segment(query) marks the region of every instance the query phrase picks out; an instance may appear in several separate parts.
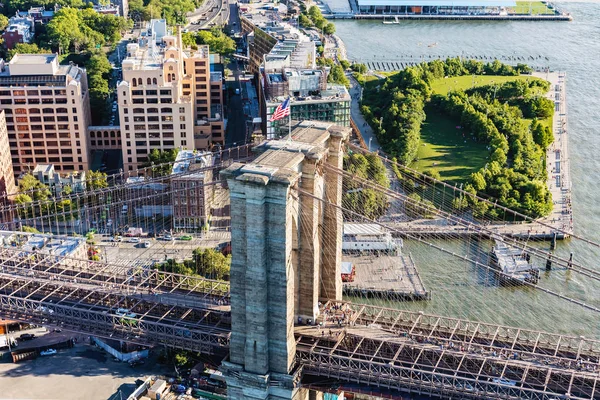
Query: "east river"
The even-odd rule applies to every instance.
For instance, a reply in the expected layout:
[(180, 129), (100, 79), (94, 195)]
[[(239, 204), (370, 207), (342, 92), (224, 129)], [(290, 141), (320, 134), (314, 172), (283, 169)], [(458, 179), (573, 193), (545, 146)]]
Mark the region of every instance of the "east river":
[[(345, 43), (349, 58), (375, 62), (378, 58), (392, 59), (412, 55), (417, 58), (431, 54), (449, 56), (468, 55), (536, 57), (553, 70), (567, 71), (567, 93), (574, 229), (576, 234), (600, 244), (600, 3), (558, 3), (560, 7), (574, 16), (573, 22), (429, 21), (409, 21), (398, 24), (383, 24), (379, 21), (335, 20), (337, 33)], [(600, 339), (600, 313), (585, 310), (581, 307), (538, 290), (522, 288), (503, 288), (489, 284), (482, 276), (482, 272), (473, 266), (432, 250), (425, 246), (408, 242), (405, 247), (414, 257), (427, 289), (432, 291), (433, 298), (430, 302), (401, 304), (396, 307), (444, 315), (577, 335)], [(542, 273), (541, 286), (600, 308), (600, 282), (585, 277), (573, 272), (553, 271), (549, 273)], [(600, 248), (574, 240), (559, 243), (557, 253), (565, 257), (573, 251), (575, 261), (600, 272)], [(468, 253), (476, 242), (447, 242), (446, 247)]]

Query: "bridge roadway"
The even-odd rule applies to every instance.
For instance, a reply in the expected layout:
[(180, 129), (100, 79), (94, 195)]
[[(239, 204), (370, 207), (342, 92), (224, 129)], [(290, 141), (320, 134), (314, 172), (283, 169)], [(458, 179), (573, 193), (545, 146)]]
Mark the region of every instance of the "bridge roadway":
[(229, 303), (229, 283), (196, 276), (189, 276), (138, 267), (129, 267), (94, 261), (65, 257), (58, 257), (51, 254), (25, 251), (14, 248), (0, 248), (0, 272), (29, 277), (44, 278), (51, 280), (66, 282), (80, 282), (119, 290), (130, 293), (149, 294), (159, 294), (164, 301), (168, 300), (179, 304), (197, 307), (205, 307)]
[(600, 364), (600, 342), (591, 340), (517, 328), (377, 307), (328, 302), (322, 309), (328, 309), (319, 320), (324, 328), (297, 326), (295, 331), (297, 344), (296, 362), (302, 374), (335, 379), (342, 381), (451, 398), (485, 398), (550, 399), (566, 398), (575, 399), (594, 399), (598, 394), (597, 383)]
[(67, 282), (38, 277), (34, 278), (0, 272), (0, 307), (3, 316), (39, 324), (56, 326), (86, 334), (108, 337), (144, 344), (155, 345), (159, 344), (211, 354), (227, 352), (230, 330), (230, 318), (228, 306), (195, 303), (190, 305), (172, 293), (162, 294), (132, 293), (123, 293), (112, 287), (103, 287), (80, 282)]

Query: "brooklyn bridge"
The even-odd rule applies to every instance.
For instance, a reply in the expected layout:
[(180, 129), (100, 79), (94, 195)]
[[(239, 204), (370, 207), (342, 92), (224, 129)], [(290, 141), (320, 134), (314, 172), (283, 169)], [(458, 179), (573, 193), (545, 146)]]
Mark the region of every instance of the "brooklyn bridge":
[[(412, 170), (385, 157), (371, 153), (350, 143), (350, 129), (329, 124), (305, 122), (296, 125), (290, 138), (218, 151), (213, 166), (178, 173), (177, 177), (211, 170), (212, 182), (205, 182), (228, 212), (213, 216), (213, 225), (231, 240), (232, 261), (228, 282), (169, 272), (154, 267), (162, 249), (158, 243), (146, 251), (147, 263), (93, 261), (5, 242), (0, 248), (0, 313), (2, 317), (150, 346), (165, 346), (202, 353), (220, 363), (230, 399), (309, 399), (339, 383), (358, 392), (384, 391), (396, 399), (410, 393), (442, 398), (563, 399), (598, 399), (600, 341), (596, 340), (599, 303), (589, 294), (573, 293), (556, 281), (577, 278), (593, 282), (600, 282), (600, 273), (593, 266), (580, 264), (571, 254), (555, 249), (557, 239), (566, 238), (595, 255), (599, 245), (552, 221), (530, 217)], [(156, 175), (154, 166), (134, 173), (144, 177), (145, 190), (122, 173), (109, 177), (110, 186), (62, 196), (72, 204), (67, 208), (36, 199), (26, 206), (7, 204), (0, 209), (3, 230), (16, 231), (28, 225), (60, 239), (111, 226), (138, 226), (157, 231), (171, 229), (169, 219), (122, 212), (125, 204), (131, 209), (160, 205), (170, 194), (180, 190), (173, 182), (174, 175)], [(361, 223), (387, 231), (413, 255), (427, 285), (433, 286), (431, 300), (420, 301), (355, 295), (343, 296), (342, 268), (344, 223)], [(499, 241), (546, 269), (537, 280), (518, 280), (494, 269), (488, 258), (493, 241)], [(565, 311), (594, 325), (587, 332), (556, 323)], [(365, 175), (355, 173), (363, 159), (377, 159), (385, 168)], [(383, 265), (381, 282), (398, 282), (404, 278), (388, 265)], [(385, 212), (375, 213), (365, 202), (370, 199), (384, 201)], [(448, 264), (448, 274), (426, 272), (435, 262)], [(363, 251), (359, 255), (375, 265), (385, 257)], [(496, 212), (476, 216), (475, 205), (482, 203)], [(418, 189), (419, 196), (409, 194), (408, 186)], [(551, 244), (537, 239), (552, 238)]]

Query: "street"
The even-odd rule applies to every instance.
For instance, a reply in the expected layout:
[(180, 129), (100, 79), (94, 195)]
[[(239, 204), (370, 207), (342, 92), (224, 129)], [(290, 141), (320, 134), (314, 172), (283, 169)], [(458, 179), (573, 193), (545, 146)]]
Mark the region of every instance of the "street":
[[(195, 237), (189, 241), (176, 239), (167, 241), (153, 238), (146, 239), (142, 238), (139, 243), (132, 243), (128, 242), (129, 238), (123, 238), (123, 242), (111, 242), (109, 236), (103, 236), (101, 241), (97, 245), (101, 250), (101, 254), (102, 260), (111, 264), (133, 267), (134, 266), (150, 266), (154, 263), (170, 259), (182, 260), (187, 258), (191, 258), (193, 251), (198, 248), (217, 248), (219, 245), (230, 241), (230, 233), (226, 231), (210, 231), (202, 237)], [(150, 247), (146, 248), (143, 244), (144, 241), (150, 241)]]

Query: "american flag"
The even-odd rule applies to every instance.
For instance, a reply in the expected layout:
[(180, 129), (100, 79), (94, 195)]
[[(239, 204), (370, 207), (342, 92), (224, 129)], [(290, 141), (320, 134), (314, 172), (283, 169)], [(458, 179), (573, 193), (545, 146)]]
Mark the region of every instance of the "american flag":
[(284, 102), (279, 105), (273, 114), (270, 119), (270, 123), (271, 122), (282, 119), (283, 118), (290, 115), (290, 98), (288, 97)]

